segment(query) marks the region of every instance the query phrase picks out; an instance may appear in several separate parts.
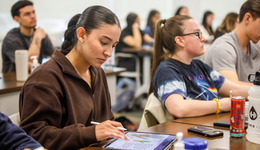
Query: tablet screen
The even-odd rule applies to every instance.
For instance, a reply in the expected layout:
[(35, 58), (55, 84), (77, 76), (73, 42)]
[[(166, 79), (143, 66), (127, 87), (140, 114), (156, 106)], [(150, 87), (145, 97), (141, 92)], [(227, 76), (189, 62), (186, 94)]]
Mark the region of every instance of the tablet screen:
[(133, 150), (162, 150), (166, 148), (167, 147), (171, 146), (174, 141), (175, 141), (176, 137), (175, 135), (165, 134), (150, 133), (140, 132), (127, 132), (125, 135), (131, 140), (127, 141), (126, 141), (122, 139), (117, 139), (113, 141), (102, 148), (109, 149), (114, 149)]

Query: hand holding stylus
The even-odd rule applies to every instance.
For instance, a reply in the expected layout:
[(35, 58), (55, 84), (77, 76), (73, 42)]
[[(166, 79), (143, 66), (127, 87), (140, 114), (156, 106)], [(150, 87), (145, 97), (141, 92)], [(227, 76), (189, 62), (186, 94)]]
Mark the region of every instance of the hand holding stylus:
[(107, 121), (101, 122), (102, 123), (92, 121), (91, 124), (95, 124), (96, 125), (95, 129), (96, 139), (99, 141), (106, 140), (104, 139), (111, 138), (117, 138), (127, 140), (127, 141), (130, 140), (127, 136), (126, 138), (124, 131), (127, 129), (123, 128), (123, 127), (121, 123), (119, 122), (108, 120)]

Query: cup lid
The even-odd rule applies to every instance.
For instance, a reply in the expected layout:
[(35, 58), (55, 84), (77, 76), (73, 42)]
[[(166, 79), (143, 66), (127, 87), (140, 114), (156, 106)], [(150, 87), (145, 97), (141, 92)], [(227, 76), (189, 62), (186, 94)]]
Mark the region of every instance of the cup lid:
[(185, 138), (182, 140), (185, 146), (185, 149), (199, 150), (206, 149), (207, 147), (207, 141), (205, 139), (199, 138), (191, 137), (189, 138)]

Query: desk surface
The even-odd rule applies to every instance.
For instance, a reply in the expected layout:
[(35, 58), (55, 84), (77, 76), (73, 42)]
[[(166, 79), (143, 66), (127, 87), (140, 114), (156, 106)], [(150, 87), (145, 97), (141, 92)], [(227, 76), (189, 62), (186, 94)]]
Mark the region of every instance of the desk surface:
[[(223, 131), (224, 135), (220, 137), (213, 137), (215, 138), (206, 137), (190, 132), (187, 131), (188, 128), (193, 127), (200, 125), (203, 125), (213, 127), (213, 122), (217, 121), (218, 120), (229, 120), (230, 114), (228, 113), (221, 113), (223, 114), (215, 115), (216, 114), (206, 116), (189, 118), (179, 119), (172, 121), (166, 122), (143, 130), (142, 132), (148, 132), (159, 133), (172, 134), (176, 135), (178, 131), (179, 132), (183, 132), (184, 138), (189, 137), (197, 137), (206, 139), (208, 142), (208, 147), (209, 149), (228, 150), (226, 149), (235, 150), (258, 150), (260, 149), (260, 145), (252, 143), (246, 140), (246, 137), (238, 138), (230, 137), (230, 135), (229, 128), (224, 128), (219, 127), (218, 129), (222, 131)], [(100, 150), (101, 148), (101, 144), (96, 146), (99, 146), (97, 147), (87, 147), (81, 150)]]
[(184, 118), (173, 120), (173, 122), (185, 123), (186, 124), (201, 125), (206, 126), (213, 127), (213, 123), (219, 120), (229, 120), (230, 116), (230, 113), (221, 113), (219, 114), (213, 114), (204, 116), (196, 117)]
[[(16, 73), (14, 72), (10, 72), (12, 73), (1, 73), (0, 76), (0, 94), (3, 94), (16, 91), (20, 91), (25, 82), (21, 81), (17, 81), (16, 78)], [(105, 70), (105, 72), (107, 76), (116, 74), (126, 71), (126, 69), (124, 68), (120, 68), (116, 67), (114, 68), (112, 69), (114, 70)]]
[(166, 122), (162, 124), (160, 124), (155, 126), (144, 130), (144, 132), (166, 133), (169, 134), (177, 134), (177, 132), (183, 132), (184, 138), (189, 137), (197, 137), (206, 139), (208, 143), (208, 148), (213, 149), (221, 149), (240, 150), (255, 150), (260, 149), (260, 145), (252, 143), (248, 141), (247, 141), (245, 136), (242, 138), (238, 138), (230, 137), (230, 135), (229, 128), (225, 129), (227, 128), (217, 129), (223, 131), (224, 135), (224, 136), (219, 137), (209, 138), (193, 133), (187, 131), (188, 128), (198, 126), (196, 125), (186, 124), (175, 122)]
[(23, 86), (24, 82), (18, 81), (16, 79), (16, 73), (12, 72), (10, 73), (8, 73), (0, 74), (0, 94), (1, 94), (17, 91), (21, 90), (22, 86)]

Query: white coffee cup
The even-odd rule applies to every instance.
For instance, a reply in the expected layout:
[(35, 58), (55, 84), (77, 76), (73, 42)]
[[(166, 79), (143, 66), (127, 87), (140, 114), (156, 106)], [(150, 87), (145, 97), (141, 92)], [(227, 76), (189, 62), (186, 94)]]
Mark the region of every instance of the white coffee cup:
[(15, 53), (16, 70), (16, 77), (17, 81), (26, 81), (26, 80), (28, 77), (28, 51), (26, 50), (16, 50)]

